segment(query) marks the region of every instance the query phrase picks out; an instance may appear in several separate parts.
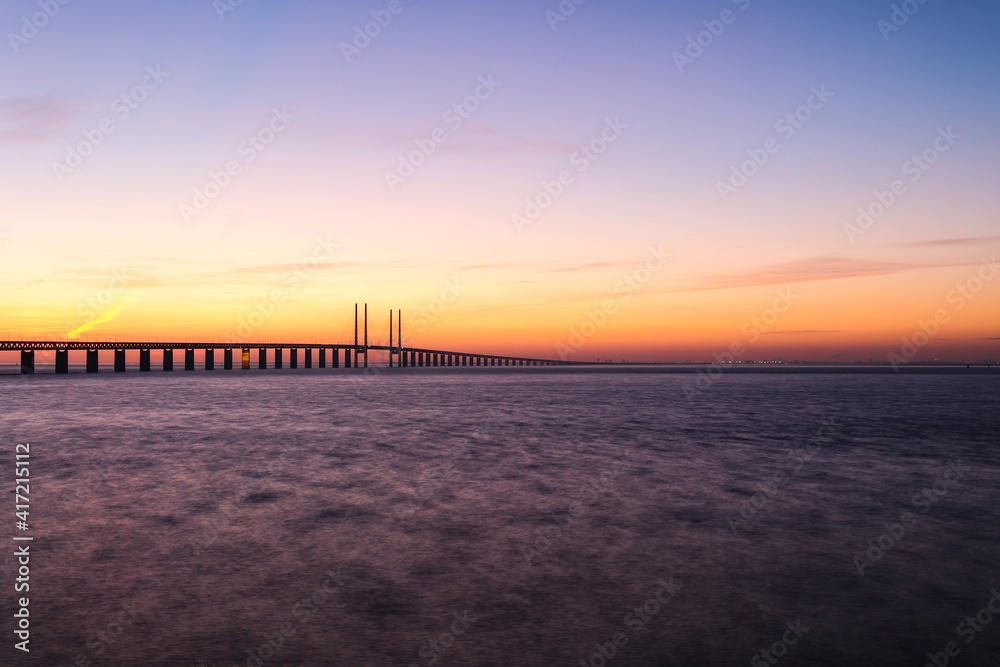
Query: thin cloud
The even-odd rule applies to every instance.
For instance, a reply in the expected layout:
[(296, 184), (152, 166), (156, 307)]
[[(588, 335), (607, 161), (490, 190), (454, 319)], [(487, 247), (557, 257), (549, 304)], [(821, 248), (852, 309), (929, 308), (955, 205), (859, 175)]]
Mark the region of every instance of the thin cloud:
[(783, 331), (776, 331), (764, 332), (764, 335), (792, 335), (815, 334), (828, 334), (839, 333), (839, 330), (785, 330)]
[(578, 146), (564, 142), (545, 140), (539, 140), (507, 135), (501, 135), (493, 129), (478, 123), (469, 122), (468, 125), (479, 132), (500, 137), (514, 143), (525, 145), (540, 149), (566, 153), (572, 153), (579, 150)]
[(549, 273), (562, 273), (588, 271), (637, 265), (634, 259), (629, 261), (624, 260), (571, 264), (547, 262), (494, 262), (460, 266), (455, 271), (474, 271), (487, 270), (500, 271), (504, 270), (533, 271)]
[(985, 236), (983, 237), (973, 237), (963, 238), (941, 239), (909, 243), (905, 246), (912, 247), (964, 246), (996, 243), (1000, 242), (1000, 236)]
[(41, 142), (59, 135), (70, 117), (76, 114), (79, 106), (75, 103), (49, 95), (29, 97), (13, 97), (0, 99), (0, 143), (11, 144), (24, 144)]
[(512, 136), (505, 138), (515, 143), (529, 146), (545, 150), (566, 153), (573, 153), (578, 151), (579, 147), (575, 145), (562, 142), (539, 140), (535, 140)]
[[(288, 263), (275, 263), (231, 268), (220, 272), (225, 274), (248, 275), (269, 275), (278, 274), (294, 270), (297, 267), (302, 269), (302, 264)], [(365, 264), (358, 262), (323, 262), (325, 263), (308, 264), (309, 271), (318, 270), (341, 269), (354, 269), (366, 266)]]
[(670, 290), (678, 292), (714, 290), (787, 284), (895, 274), (901, 272), (949, 266), (963, 266), (968, 264), (933, 264), (927, 263), (919, 264), (836, 257), (819, 257), (799, 260), (772, 265), (740, 273), (726, 274), (706, 277), (696, 281), (691, 285)]

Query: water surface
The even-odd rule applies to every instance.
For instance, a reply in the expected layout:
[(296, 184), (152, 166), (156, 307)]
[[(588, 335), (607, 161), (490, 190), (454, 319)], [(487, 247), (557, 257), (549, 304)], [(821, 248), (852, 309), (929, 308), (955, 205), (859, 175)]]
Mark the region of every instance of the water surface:
[[(1000, 622), (986, 624), (967, 644), (958, 624), (983, 608), (1000, 581), (1000, 411), (996, 375), (728, 374), (696, 391), (696, 376), (649, 372), (562, 373), (555, 369), (519, 369), (515, 372), (427, 372), (411, 368), (360, 374), (316, 370), (1, 377), (0, 392), (8, 465), (16, 442), (32, 443), (31, 654), (0, 648), (0, 663), (24, 665), (260, 665), (445, 665), (744, 665), (777, 642), (781, 665), (921, 665), (952, 640), (962, 650), (953, 665), (995, 665), (1000, 651)], [(859, 561), (880, 538), (888, 547), (878, 560)], [(913, 515), (900, 536), (895, 525), (906, 511)], [(11, 557), (4, 556), (5, 581), (14, 577)]]

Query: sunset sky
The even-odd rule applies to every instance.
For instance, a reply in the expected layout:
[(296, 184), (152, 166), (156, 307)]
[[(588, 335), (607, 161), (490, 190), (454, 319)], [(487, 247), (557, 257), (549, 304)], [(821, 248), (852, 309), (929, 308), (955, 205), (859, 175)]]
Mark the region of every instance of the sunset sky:
[(923, 328), (913, 359), (1000, 360), (1000, 190), (997, 180), (1000, 145), (1000, 4), (981, 2), (896, 2), (871, 2), (772, 1), (644, 2), (517, 0), (501, 3), (394, 0), (353, 2), (105, 1), (10, 0), (1, 6), (0, 161), (0, 337), (218, 339), (230, 335), (251, 341), (346, 342), (353, 333), (354, 302), (370, 304), (373, 342), (387, 339), (389, 309), (403, 309), (407, 338), (414, 346), (555, 358), (561, 349), (571, 360), (702, 361), (741, 343), (744, 359), (784, 358), (823, 361), (885, 359)]

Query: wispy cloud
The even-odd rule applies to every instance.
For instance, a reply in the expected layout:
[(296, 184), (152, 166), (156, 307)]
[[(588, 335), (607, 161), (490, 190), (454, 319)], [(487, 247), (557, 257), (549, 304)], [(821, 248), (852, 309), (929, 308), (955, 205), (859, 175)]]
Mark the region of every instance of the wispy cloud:
[(544, 273), (559, 273), (582, 272), (635, 266), (636, 260), (621, 260), (581, 263), (555, 262), (492, 262), (459, 266), (455, 271), (502, 271), (506, 270), (529, 271)]
[(963, 238), (941, 239), (917, 242), (907, 243), (906, 247), (940, 247), (982, 245), (1000, 243), (1000, 235), (996, 236), (972, 237)]
[(59, 134), (69, 118), (76, 114), (80, 107), (77, 103), (51, 95), (29, 97), (12, 97), (0, 99), (0, 143), (11, 144), (35, 143), (49, 139)]
[(764, 332), (764, 335), (791, 335), (814, 334), (828, 334), (839, 333), (839, 330), (785, 330), (783, 331), (772, 331)]
[[(222, 274), (249, 275), (279, 275), (295, 269), (297, 265), (293, 263), (275, 263), (229, 268), (221, 271)], [(359, 269), (369, 266), (359, 262), (325, 262), (323, 263), (310, 264), (310, 270), (324, 271), (334, 269)]]
[(669, 290), (679, 292), (712, 290), (777, 285), (894, 274), (902, 272), (949, 266), (965, 266), (965, 263), (952, 264), (940, 263), (907, 263), (836, 257), (817, 257), (770, 265), (743, 272), (710, 276), (694, 280), (691, 284)]
[(562, 142), (530, 139), (510, 136), (505, 138), (514, 143), (544, 150), (566, 153), (573, 153), (579, 150), (579, 146)]

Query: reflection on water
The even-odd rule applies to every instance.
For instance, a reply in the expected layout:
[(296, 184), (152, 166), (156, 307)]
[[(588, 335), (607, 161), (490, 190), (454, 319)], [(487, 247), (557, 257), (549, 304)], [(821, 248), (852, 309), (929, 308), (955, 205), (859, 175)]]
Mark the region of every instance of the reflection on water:
[[(708, 390), (690, 397), (690, 376), (644, 373), (567, 374), (541, 371), (491, 374), (386, 372), (362, 379), (315, 370), (306, 372), (0, 378), (6, 441), (32, 443), (32, 652), (0, 651), (0, 663), (26, 665), (392, 665), (751, 665), (922, 665), (953, 640), (961, 651), (955, 665), (992, 665), (1000, 650), (1000, 626), (983, 625), (970, 642), (955, 627), (985, 606), (1000, 581), (1000, 506), (998, 494), (1000, 403), (992, 376), (724, 375)], [(4, 556), (5, 581), (12, 578), (12, 559)]]

